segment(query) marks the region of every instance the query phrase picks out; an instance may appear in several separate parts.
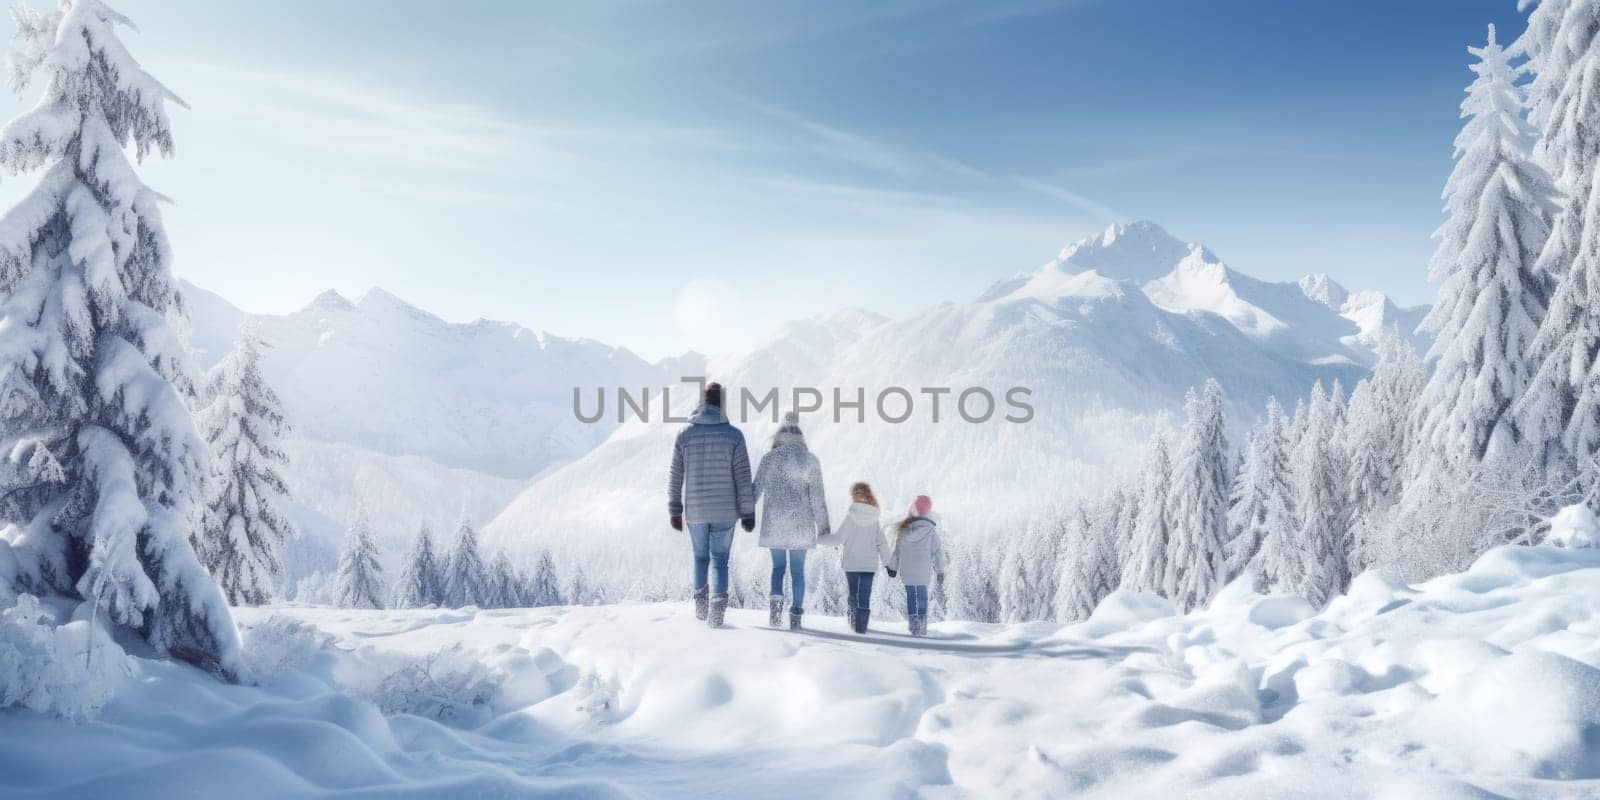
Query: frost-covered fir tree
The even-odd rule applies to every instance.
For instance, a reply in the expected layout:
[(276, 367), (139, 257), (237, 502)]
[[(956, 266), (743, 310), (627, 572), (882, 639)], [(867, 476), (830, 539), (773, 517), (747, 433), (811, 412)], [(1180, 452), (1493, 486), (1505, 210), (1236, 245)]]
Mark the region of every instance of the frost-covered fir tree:
[(1117, 588), (1121, 582), (1122, 551), (1124, 544), (1124, 527), (1129, 507), (1125, 490), (1119, 485), (1113, 485), (1097, 504), (1090, 518), (1094, 529), (1094, 535), (1100, 544), (1101, 556), (1104, 561), (1105, 582), (1102, 590), (1097, 593), (1096, 603)]
[(487, 586), (487, 595), (483, 604), (485, 607), (501, 609), (522, 607), (521, 588), (515, 571), (506, 552), (502, 551), (497, 553), (489, 571)]
[(554, 562), (548, 550), (542, 551), (528, 580), (524, 593), (528, 607), (539, 607), (560, 605), (562, 601), (560, 589), (560, 582), (554, 567)]
[(333, 604), (341, 608), (380, 609), (384, 607), (384, 589), (382, 579), (382, 567), (378, 560), (377, 549), (372, 540), (365, 512), (358, 514), (348, 531), (335, 578)]
[(1339, 466), (1337, 411), (1335, 399), (1324, 394), (1319, 381), (1314, 387), (1306, 408), (1307, 426), (1294, 454), (1293, 467), (1296, 484), (1296, 528), (1286, 543), (1291, 544), (1278, 554), (1285, 563), (1271, 566), (1270, 573), (1278, 577), (1279, 585), (1319, 608), (1347, 588), (1350, 578), (1348, 562), (1348, 518), (1344, 506), (1344, 487)]
[[(1600, 23), (1590, 0), (1518, 0), (1518, 11), (1532, 9), (1525, 30), (1512, 46), (1511, 53), (1527, 56), (1525, 67), (1534, 76), (1526, 89), (1529, 121), (1540, 131), (1547, 131), (1558, 100), (1575, 62), (1593, 38)], [(1555, 172), (1559, 180), (1562, 159), (1547, 146), (1547, 140), (1541, 138), (1535, 149), (1535, 155), (1543, 166)], [(1578, 15), (1568, 18), (1568, 11), (1577, 11)]]
[(1138, 509), (1127, 560), (1122, 571), (1122, 586), (1136, 591), (1151, 592), (1170, 598), (1176, 588), (1167, 581), (1172, 576), (1167, 563), (1171, 533), (1170, 505), (1168, 500), (1172, 468), (1165, 439), (1159, 436), (1152, 440), (1141, 475)]
[(991, 551), (973, 543), (970, 536), (952, 544), (951, 566), (949, 575), (952, 617), (981, 622), (999, 622), (1003, 619), (998, 584), (998, 570), (993, 557), (988, 555)]
[(1534, 83), (1535, 121), (1540, 128), (1541, 158), (1565, 198), (1537, 262), (1538, 272), (1556, 282), (1547, 310), (1530, 349), (1536, 367), (1513, 413), (1528, 450), (1554, 468), (1572, 467), (1572, 460), (1587, 461), (1600, 449), (1600, 367), (1600, 198), (1595, 167), (1600, 161), (1600, 93), (1592, 89), (1600, 80), (1600, 0), (1572, 0), (1566, 3), (1541, 4), (1531, 22), (1550, 27), (1535, 65), (1542, 70)]
[(197, 558), (190, 541), (192, 519), (201, 494), (207, 454), (185, 401), (195, 390), (191, 364), (179, 331), (182, 309), (156, 193), (143, 184), (124, 153), (171, 155), (173, 138), (164, 103), (180, 101), (139, 66), (115, 34), (130, 21), (98, 0), (68, 0), (46, 14), (18, 7), (11, 80), (19, 92), (41, 74), (45, 84), (41, 101), (0, 130), (0, 166), (15, 175), (42, 169), (38, 185), (0, 220), (0, 454), (0, 549), (9, 549), (8, 589), (85, 600), (115, 623), (135, 630), (157, 650), (233, 677), (241, 668), (238, 636), (222, 593)]
[(589, 605), (594, 598), (587, 577), (581, 564), (574, 564), (564, 584), (561, 593), (568, 605)]
[(1392, 511), (1402, 497), (1405, 471), (1410, 460), (1415, 436), (1412, 423), (1428, 373), (1412, 346), (1394, 328), (1383, 333), (1378, 345), (1378, 360), (1370, 377), (1360, 382), (1351, 396), (1345, 431), (1347, 464), (1347, 499), (1352, 543), (1350, 557), (1352, 576), (1378, 563), (1381, 548), (1377, 539), (1385, 534)]
[(490, 585), (488, 572), (479, 554), (476, 533), (470, 521), (463, 517), (458, 526), (457, 540), (450, 556), (445, 578), (445, 605), (449, 607), (484, 606), (489, 602)]
[(1167, 568), (1170, 574), (1164, 582), (1174, 590), (1171, 597), (1180, 610), (1187, 612), (1207, 603), (1220, 585), (1227, 535), (1228, 456), (1221, 386), (1214, 380), (1208, 380), (1200, 393), (1190, 389), (1186, 398), (1186, 424), (1177, 450), (1169, 499), (1171, 534), (1168, 545)]
[(1275, 397), (1268, 400), (1265, 417), (1251, 432), (1239, 471), (1234, 480), (1233, 502), (1229, 514), (1230, 537), (1226, 550), (1223, 582), (1239, 577), (1260, 554), (1256, 577), (1257, 588), (1265, 588), (1277, 579), (1277, 575), (1267, 574), (1267, 570), (1281, 563), (1285, 539), (1295, 527), (1294, 498), (1288, 436), (1289, 422)]
[(1101, 600), (1115, 588), (1115, 557), (1112, 549), (1101, 535), (1106, 530), (1097, 524), (1088, 506), (1080, 504), (1069, 511), (1064, 523), (1063, 552), (1060, 563), (1062, 569), (1053, 606), (1055, 621), (1070, 622), (1087, 619)]
[(419, 527), (396, 585), (394, 607), (399, 608), (419, 608), (442, 605), (445, 597), (444, 584), (444, 569), (433, 548), (431, 532), (425, 523)]
[(206, 405), (195, 415), (213, 456), (200, 526), (192, 541), (201, 559), (233, 605), (259, 605), (269, 600), (282, 572), (279, 550), (295, 535), (292, 525), (280, 509), (288, 493), (281, 473), (289, 459), (277, 442), (290, 430), (276, 393), (266, 382), (260, 368), (260, 341), (247, 329), (228, 356), (207, 375)]
[(1427, 457), (1419, 461), (1426, 470), (1439, 458), (1478, 462), (1492, 451), (1508, 456), (1520, 434), (1508, 411), (1527, 386), (1532, 367), (1527, 352), (1544, 315), (1549, 285), (1535, 265), (1557, 207), (1555, 190), (1546, 172), (1532, 161), (1533, 128), (1523, 119), (1523, 89), (1516, 83), (1524, 71), (1497, 42), (1492, 24), (1485, 47), (1468, 49), (1479, 59), (1461, 113), (1467, 121), (1455, 142), (1456, 166), (1444, 189), (1448, 219), (1435, 235), (1438, 240), (1429, 277), (1440, 284), (1438, 299), (1422, 326), (1436, 337), (1428, 357), (1435, 367), (1422, 396), (1419, 438)]
[(807, 576), (810, 584), (807, 590), (808, 601), (814, 609), (823, 614), (831, 616), (842, 616), (845, 612), (848, 596), (847, 580), (838, 560), (834, 558), (820, 558), (808, 563)]
[(1007, 621), (1018, 622), (1051, 619), (1058, 577), (1057, 567), (1064, 530), (1065, 513), (1060, 507), (1051, 506), (1031, 520), (1020, 536), (1013, 537), (1009, 551), (1003, 562), (999, 587), (1002, 617)]

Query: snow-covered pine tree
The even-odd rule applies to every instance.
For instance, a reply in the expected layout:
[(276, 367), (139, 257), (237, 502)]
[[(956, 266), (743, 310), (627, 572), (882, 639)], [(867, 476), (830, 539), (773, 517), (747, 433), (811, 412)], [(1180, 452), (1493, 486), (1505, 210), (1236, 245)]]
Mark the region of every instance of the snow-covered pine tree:
[(1284, 557), (1284, 539), (1295, 527), (1293, 501), (1294, 496), (1288, 437), (1289, 422), (1276, 398), (1270, 398), (1264, 418), (1251, 432), (1241, 467), (1233, 482), (1235, 500), (1229, 514), (1230, 539), (1227, 546), (1223, 578), (1225, 582), (1238, 578), (1260, 554), (1256, 576), (1256, 588), (1263, 589), (1275, 582), (1279, 576), (1272, 572)]
[(1380, 559), (1378, 537), (1382, 536), (1391, 512), (1402, 496), (1403, 476), (1409, 462), (1414, 439), (1414, 420), (1419, 397), (1429, 374), (1413, 347), (1393, 328), (1383, 332), (1378, 344), (1378, 360), (1370, 377), (1360, 382), (1351, 396), (1345, 432), (1348, 460), (1346, 481), (1352, 543), (1350, 554), (1352, 576), (1373, 566)]
[(1135, 555), (1134, 539), (1137, 528), (1140, 509), (1139, 504), (1142, 493), (1142, 486), (1139, 475), (1119, 480), (1117, 490), (1121, 498), (1121, 506), (1116, 518), (1115, 547), (1118, 566), (1118, 586), (1131, 586), (1137, 569), (1133, 562)]
[(11, 82), (19, 92), (42, 70), (46, 83), (41, 102), (0, 129), (0, 166), (15, 175), (43, 169), (38, 185), (0, 220), (0, 453), (0, 548), (9, 549), (18, 569), (9, 590), (78, 598), (143, 636), (156, 650), (234, 678), (242, 667), (238, 639), (224, 596), (195, 555), (189, 534), (205, 476), (206, 450), (186, 403), (196, 387), (179, 324), (183, 311), (156, 194), (140, 181), (124, 152), (172, 154), (172, 134), (164, 102), (182, 102), (140, 67), (116, 36), (115, 27), (132, 23), (98, 0), (68, 0), (46, 14), (18, 6)]
[(1003, 620), (998, 586), (998, 568), (994, 565), (997, 560), (987, 555), (990, 551), (973, 542), (970, 536), (951, 544), (951, 566), (950, 571), (952, 615), (960, 619), (991, 623)]
[(398, 608), (419, 608), (442, 605), (445, 596), (444, 587), (444, 568), (433, 548), (431, 533), (425, 522), (419, 527), (397, 582), (394, 606)]
[(288, 458), (277, 442), (289, 429), (276, 393), (266, 382), (260, 368), (260, 343), (253, 331), (245, 330), (231, 352), (207, 375), (206, 404), (197, 414), (197, 421), (210, 448), (212, 460), (200, 525), (193, 538), (194, 548), (233, 605), (258, 605), (268, 601), (281, 574), (280, 548), (295, 536), (292, 524), (280, 509), (288, 492), (280, 471), (288, 465)]
[(1438, 459), (1481, 460), (1492, 451), (1507, 456), (1520, 435), (1508, 410), (1526, 388), (1533, 366), (1527, 352), (1545, 312), (1549, 286), (1535, 265), (1557, 208), (1556, 192), (1547, 174), (1530, 159), (1534, 129), (1523, 119), (1523, 89), (1516, 83), (1525, 69), (1511, 64), (1512, 55), (1496, 42), (1494, 25), (1489, 25), (1487, 45), (1468, 50), (1480, 60), (1470, 68), (1477, 74), (1461, 107), (1466, 122), (1455, 143), (1456, 166), (1444, 189), (1448, 219), (1435, 235), (1439, 242), (1430, 267), (1430, 278), (1440, 284), (1438, 299), (1422, 326), (1436, 337), (1428, 356), (1435, 366), (1423, 392), (1418, 436), (1426, 456), (1418, 462), (1427, 470)]
[(555, 571), (553, 560), (548, 550), (543, 550), (538, 558), (525, 590), (526, 601), (529, 607), (553, 606), (562, 604), (559, 579)]
[(1034, 516), (1020, 535), (1013, 537), (1002, 565), (999, 586), (1002, 618), (1010, 623), (1050, 619), (1058, 577), (1055, 572), (1063, 530), (1064, 511), (1053, 504)]
[(1348, 562), (1348, 517), (1344, 507), (1344, 488), (1338, 467), (1337, 432), (1337, 414), (1334, 399), (1325, 395), (1319, 381), (1314, 387), (1306, 410), (1307, 427), (1294, 454), (1293, 467), (1296, 483), (1297, 525), (1281, 555), (1293, 564), (1274, 567), (1273, 572), (1281, 585), (1319, 608), (1346, 589), (1350, 578)]
[(581, 563), (574, 563), (562, 591), (563, 597), (568, 605), (590, 605), (593, 598), (590, 585)]
[(384, 607), (383, 597), (382, 568), (378, 560), (377, 548), (372, 541), (365, 512), (360, 512), (356, 517), (347, 533), (335, 580), (333, 603), (340, 608), (380, 609)]
[(837, 558), (825, 557), (809, 560), (807, 566), (807, 573), (809, 584), (807, 591), (808, 603), (821, 614), (832, 616), (840, 616), (844, 614), (848, 595), (848, 587), (846, 578)]
[(445, 580), (445, 606), (456, 608), (476, 605), (483, 606), (489, 601), (489, 581), (488, 572), (479, 554), (476, 533), (469, 519), (463, 517), (459, 523), (457, 540), (449, 559)]
[(501, 609), (523, 607), (519, 582), (514, 568), (505, 552), (500, 550), (496, 555), (489, 572), (488, 589), (485, 607)]
[(1167, 576), (1164, 583), (1174, 589), (1171, 597), (1182, 612), (1191, 611), (1207, 603), (1220, 585), (1227, 539), (1228, 449), (1226, 441), (1222, 389), (1214, 379), (1209, 379), (1200, 392), (1190, 389), (1185, 400), (1186, 422), (1177, 452), (1169, 498), (1171, 533), (1168, 543)]
[(1104, 506), (1099, 506), (1092, 512), (1088, 505), (1080, 504), (1069, 512), (1065, 521), (1064, 548), (1060, 563), (1062, 570), (1054, 603), (1054, 619), (1059, 622), (1072, 622), (1087, 619), (1101, 600), (1115, 588), (1115, 556), (1112, 548), (1102, 535), (1109, 530), (1094, 517), (1104, 512)]
[(1289, 554), (1285, 551), (1286, 539), (1294, 530), (1294, 476), (1290, 464), (1290, 422), (1283, 414), (1283, 408), (1275, 397), (1267, 401), (1267, 415), (1256, 428), (1235, 484), (1244, 486), (1228, 520), (1232, 536), (1227, 545), (1226, 580), (1231, 581), (1244, 573), (1252, 561), (1256, 564), (1256, 589), (1264, 590), (1282, 578), (1282, 566)]
[(1545, 316), (1529, 350), (1536, 365), (1526, 389), (1512, 411), (1527, 450), (1552, 468), (1569, 469), (1575, 460), (1588, 461), (1600, 448), (1600, 382), (1593, 378), (1600, 370), (1600, 200), (1596, 169), (1600, 157), (1600, 93), (1592, 90), (1600, 80), (1600, 0), (1572, 0), (1539, 5), (1529, 26), (1553, 26), (1542, 34), (1535, 65), (1542, 70), (1534, 84), (1534, 120), (1540, 128), (1541, 159), (1565, 198), (1537, 262), (1537, 272), (1555, 282)]
[(1100, 547), (1100, 556), (1103, 560), (1104, 584), (1096, 590), (1096, 604), (1121, 584), (1121, 551), (1123, 547), (1125, 515), (1130, 507), (1124, 489), (1119, 485), (1113, 485), (1099, 501), (1091, 517), (1095, 537)]
[[(1525, 68), (1534, 76), (1526, 90), (1529, 121), (1540, 131), (1548, 130), (1558, 99), (1578, 57), (1595, 35), (1597, 22), (1592, 7), (1586, 8), (1589, 0), (1518, 0), (1518, 11), (1533, 9), (1523, 33), (1510, 48), (1512, 55), (1521, 54), (1527, 57)], [(1562, 160), (1541, 138), (1533, 152), (1543, 166), (1552, 171), (1559, 181)], [(1582, 13), (1570, 18), (1566, 14), (1576, 6), (1579, 12), (1588, 11), (1587, 18)]]
[(1171, 575), (1167, 562), (1171, 532), (1170, 506), (1168, 500), (1172, 469), (1165, 437), (1157, 436), (1152, 440), (1141, 475), (1136, 526), (1132, 533), (1130, 552), (1122, 573), (1122, 586), (1137, 591), (1156, 593), (1164, 597), (1172, 597), (1175, 587), (1166, 582)]

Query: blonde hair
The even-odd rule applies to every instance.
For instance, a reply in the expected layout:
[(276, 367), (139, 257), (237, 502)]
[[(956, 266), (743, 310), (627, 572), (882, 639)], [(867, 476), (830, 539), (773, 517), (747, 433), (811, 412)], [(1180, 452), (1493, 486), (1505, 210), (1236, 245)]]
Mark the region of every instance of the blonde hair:
[(852, 501), (878, 507), (879, 505), (871, 487), (868, 483), (859, 481), (851, 485), (850, 489), (850, 493)]

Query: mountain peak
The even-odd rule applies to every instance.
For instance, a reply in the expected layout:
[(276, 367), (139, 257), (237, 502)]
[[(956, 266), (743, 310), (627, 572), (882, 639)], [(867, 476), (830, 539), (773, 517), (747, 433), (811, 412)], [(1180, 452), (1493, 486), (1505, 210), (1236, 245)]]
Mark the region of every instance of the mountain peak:
[(1299, 286), (1308, 298), (1324, 305), (1336, 311), (1341, 311), (1351, 295), (1349, 291), (1324, 273), (1313, 273), (1302, 278), (1299, 282)]
[(1093, 270), (1106, 278), (1143, 283), (1165, 275), (1190, 252), (1191, 246), (1173, 236), (1156, 223), (1147, 220), (1111, 225), (1099, 236), (1085, 239), (1066, 247), (1049, 266), (1061, 272), (1075, 273)]
[(313, 308), (353, 309), (355, 305), (336, 290), (330, 289), (317, 295), (311, 302), (308, 307)]

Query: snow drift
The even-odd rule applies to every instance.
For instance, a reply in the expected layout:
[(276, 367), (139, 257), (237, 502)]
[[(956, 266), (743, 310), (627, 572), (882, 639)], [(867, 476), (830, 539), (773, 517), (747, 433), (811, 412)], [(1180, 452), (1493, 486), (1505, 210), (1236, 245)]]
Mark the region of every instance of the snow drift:
[(499, 611), (350, 611), (288, 607), (239, 611), (257, 686), (228, 686), (171, 662), (140, 659), (95, 722), (76, 723), (16, 710), (0, 712), (0, 769), (10, 793), (148, 798), (224, 792), (238, 799), (292, 795), (443, 797), (475, 794), (605, 797), (1044, 797), (1567, 797), (1600, 792), (1600, 633), (1591, 610), (1600, 606), (1600, 551), (1509, 547), (1485, 554), (1469, 571), (1408, 588), (1368, 574), (1319, 615), (1295, 597), (1254, 595), (1236, 582), (1205, 610), (1181, 617), (1161, 598), (1118, 592), (1078, 625), (940, 623), (928, 641), (879, 632), (859, 641), (830, 617), (805, 634), (765, 630), (756, 612), (732, 612), (733, 630), (708, 631), (683, 604)]

